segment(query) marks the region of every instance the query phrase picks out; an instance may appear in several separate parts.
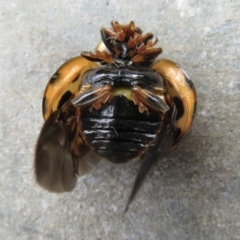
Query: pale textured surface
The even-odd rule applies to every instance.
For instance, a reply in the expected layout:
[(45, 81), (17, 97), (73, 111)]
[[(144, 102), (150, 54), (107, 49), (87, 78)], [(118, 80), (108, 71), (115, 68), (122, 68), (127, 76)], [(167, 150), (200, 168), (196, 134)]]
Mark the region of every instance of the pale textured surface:
[[(0, 5), (1, 93), (1, 108), (0, 199), (0, 239), (122, 239), (126, 240), (141, 239), (177, 239), (181, 240), (204, 239), (213, 240), (240, 239), (240, 126), (240, 69), (240, 1), (175, 1), (129, 1), (112, 0), (106, 1), (63, 1), (51, 0), (37, 4), (30, 0), (8, 1), (1, 0)], [(124, 215), (123, 210), (137, 172), (138, 163), (131, 163), (118, 168), (103, 162), (93, 171), (79, 180), (76, 189), (70, 194), (56, 195), (48, 193), (35, 184), (33, 172), (33, 156), (36, 139), (43, 122), (41, 114), (41, 98), (48, 79), (63, 62), (85, 50), (93, 50), (100, 39), (99, 30), (102, 26), (109, 26), (110, 20), (117, 20), (128, 23), (131, 19), (146, 32), (151, 30), (159, 39), (164, 51), (161, 57), (168, 58), (181, 64), (192, 78), (198, 92), (198, 113), (188, 138), (166, 159), (161, 160), (151, 172), (128, 213)]]

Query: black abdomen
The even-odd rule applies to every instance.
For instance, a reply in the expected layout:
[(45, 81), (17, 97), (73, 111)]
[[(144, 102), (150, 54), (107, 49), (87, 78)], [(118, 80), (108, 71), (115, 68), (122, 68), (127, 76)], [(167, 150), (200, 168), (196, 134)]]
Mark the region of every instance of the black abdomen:
[(91, 147), (99, 155), (114, 163), (119, 163), (126, 162), (137, 157), (147, 148), (149, 143), (155, 138), (161, 127), (160, 114), (150, 111), (150, 115), (147, 117), (145, 113), (141, 114), (138, 110), (138, 107), (134, 103), (123, 96), (120, 95), (113, 98), (101, 106), (100, 110), (94, 110), (91, 112), (86, 108), (81, 111), (81, 118), (83, 133), (86, 137), (87, 145)]

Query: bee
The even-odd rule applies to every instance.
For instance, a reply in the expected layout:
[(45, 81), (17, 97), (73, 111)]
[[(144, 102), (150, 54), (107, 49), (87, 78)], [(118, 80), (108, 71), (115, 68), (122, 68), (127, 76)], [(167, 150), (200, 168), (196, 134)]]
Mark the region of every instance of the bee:
[(99, 162), (99, 158), (85, 158), (92, 152), (105, 159), (116, 164), (127, 162), (136, 159), (142, 159), (138, 173), (125, 209), (127, 210), (152, 166), (160, 158), (166, 157), (188, 131), (193, 121), (196, 108), (196, 93), (193, 83), (183, 69), (176, 63), (168, 59), (155, 60), (162, 51), (161, 47), (155, 47), (158, 39), (153, 40), (153, 33), (144, 33), (137, 27), (133, 21), (125, 25), (116, 21), (111, 23), (113, 29), (101, 28), (101, 34), (102, 42), (94, 53), (83, 51), (81, 55), (71, 59), (62, 65), (48, 82), (43, 96), (42, 111), (45, 122), (39, 136), (36, 147), (35, 164), (36, 181), (44, 188), (53, 192), (64, 192), (73, 190), (76, 184), (79, 175), (83, 175), (87, 173)]

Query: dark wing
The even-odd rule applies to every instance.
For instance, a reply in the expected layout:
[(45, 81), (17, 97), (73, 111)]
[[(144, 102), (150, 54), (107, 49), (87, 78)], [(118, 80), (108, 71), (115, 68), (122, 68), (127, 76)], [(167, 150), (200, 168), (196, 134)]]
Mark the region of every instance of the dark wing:
[(175, 125), (177, 112), (175, 105), (174, 108), (172, 112), (171, 119), (169, 125), (162, 131), (158, 137), (150, 146), (146, 154), (144, 155), (142, 163), (139, 170), (131, 193), (126, 206), (125, 208), (125, 212), (127, 211), (130, 204), (133, 200), (142, 184), (151, 168), (157, 161), (158, 159), (166, 157), (170, 152), (174, 142), (176, 134), (176, 129)]
[(77, 175), (83, 175), (90, 171), (99, 161), (99, 159), (91, 159), (84, 157), (79, 157), (75, 155), (71, 149), (71, 134), (68, 128), (63, 124), (57, 121), (59, 117), (60, 111), (59, 110), (52, 113), (43, 126), (39, 138), (37, 142), (36, 150), (35, 163), (35, 169), (36, 179), (40, 186), (52, 192), (60, 192), (71, 191), (75, 187), (77, 180)]

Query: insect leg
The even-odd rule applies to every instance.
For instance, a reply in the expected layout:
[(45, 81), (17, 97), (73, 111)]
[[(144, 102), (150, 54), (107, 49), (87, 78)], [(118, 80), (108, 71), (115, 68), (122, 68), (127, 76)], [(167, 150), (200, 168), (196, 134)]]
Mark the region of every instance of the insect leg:
[(147, 108), (148, 107), (156, 111), (164, 113), (168, 111), (170, 109), (168, 105), (165, 101), (164, 98), (162, 98), (152, 92), (142, 88), (138, 86), (135, 86), (133, 89), (134, 93), (133, 94), (133, 99), (135, 104), (139, 106), (139, 111), (141, 112), (148, 111)]
[(111, 87), (110, 85), (105, 85), (101, 87), (88, 90), (82, 94), (76, 97), (71, 101), (74, 106), (77, 107), (82, 107), (91, 106), (90, 109), (91, 111), (93, 108), (98, 109), (100, 108), (102, 103), (104, 103), (108, 100), (111, 95), (110, 91)]

